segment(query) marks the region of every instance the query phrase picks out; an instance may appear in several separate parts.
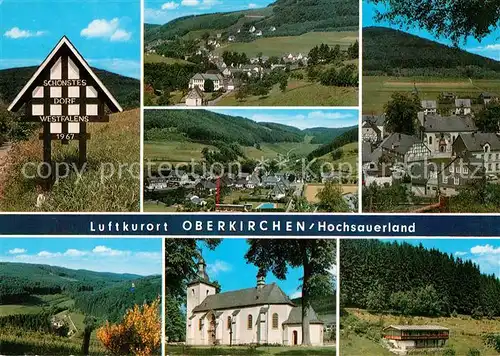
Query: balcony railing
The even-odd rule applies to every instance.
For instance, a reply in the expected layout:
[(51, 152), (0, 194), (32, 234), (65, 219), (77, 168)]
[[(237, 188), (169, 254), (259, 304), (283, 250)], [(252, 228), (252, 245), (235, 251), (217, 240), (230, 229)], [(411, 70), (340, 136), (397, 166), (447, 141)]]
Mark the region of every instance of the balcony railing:
[(387, 335), (383, 336), (387, 339), (396, 340), (421, 340), (442, 339), (449, 339), (449, 334), (426, 334), (424, 335)]

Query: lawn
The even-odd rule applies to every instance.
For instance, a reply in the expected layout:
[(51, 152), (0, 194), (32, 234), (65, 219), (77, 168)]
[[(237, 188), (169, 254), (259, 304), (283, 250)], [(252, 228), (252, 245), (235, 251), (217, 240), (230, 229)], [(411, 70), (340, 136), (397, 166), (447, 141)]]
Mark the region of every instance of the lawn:
[(320, 159), (331, 163), (335, 165), (340, 165), (340, 168), (343, 169), (351, 168), (351, 172), (353, 176), (357, 176), (358, 166), (358, 142), (352, 142), (342, 147), (343, 153), (344, 151), (342, 158), (334, 160), (330, 152), (320, 157)]
[(250, 96), (241, 101), (236, 100), (234, 91), (217, 102), (217, 106), (358, 106), (358, 88), (346, 87), (325, 86), (318, 83), (312, 83), (305, 80), (290, 80), (288, 83), (288, 88), (284, 93), (279, 89), (279, 85), (275, 85), (266, 97)]
[(302, 346), (290, 347), (279, 346), (273, 347), (245, 347), (241, 346), (227, 347), (191, 347), (172, 345), (166, 345), (166, 351), (168, 356), (173, 355), (214, 355), (212, 356), (226, 355), (235, 356), (240, 355), (244, 356), (257, 355), (304, 356), (320, 356), (324, 355), (333, 356), (337, 353), (334, 347), (300, 347)]
[(399, 77), (377, 76), (365, 76), (363, 79), (363, 114), (381, 114), (385, 105), (390, 99), (392, 93), (397, 92), (411, 92), (416, 85), (419, 95), (422, 100), (436, 100), (439, 94), (443, 92), (453, 92), (459, 96), (477, 98), (483, 92), (488, 92), (500, 94), (500, 80), (472, 80), (460, 78), (460, 79), (432, 77)]
[(290, 53), (297, 54), (299, 53), (308, 54), (312, 48), (323, 43), (333, 46), (338, 45), (344, 50), (358, 39), (358, 32), (350, 31), (352, 32), (311, 32), (298, 36), (276, 37), (270, 37), (260, 38), (252, 42), (236, 43), (231, 43), (216, 50), (217, 53), (221, 54), (225, 51), (245, 52), (248, 57), (253, 57), (262, 52), (266, 56), (276, 56), (280, 57)]
[[(15, 143), (9, 155), (7, 173), (0, 181), (0, 211), (28, 211), (32, 212), (41, 211), (75, 212), (73, 211), (109, 212), (140, 211), (140, 182), (139, 178), (140, 166), (140, 110), (137, 109), (111, 115), (109, 123), (92, 123), (87, 126), (91, 137), (87, 144), (87, 164), (83, 173), (76, 164), (78, 157), (78, 142), (71, 142), (68, 146), (57, 142), (52, 142), (52, 160), (57, 163), (65, 162), (72, 168), (65, 179), (61, 170), (62, 178), (47, 191), (42, 191), (40, 181), (32, 177), (37, 177), (36, 168), (42, 161), (43, 145), (36, 131), (29, 140)], [(37, 206), (38, 196), (43, 192), (44, 202)], [(79, 169), (77, 173), (72, 163)], [(22, 173), (26, 166), (26, 176)]]
[(272, 158), (276, 158), (280, 155), (285, 156), (289, 153), (301, 157), (306, 156), (317, 148), (322, 145), (316, 144), (311, 144), (306, 140), (301, 143), (294, 143), (286, 142), (273, 144), (271, 143), (260, 143), (260, 149), (253, 147), (244, 147), (243, 150), (246, 156), (258, 160), (264, 158), (270, 159)]
[(166, 206), (164, 203), (160, 202), (157, 204), (156, 202), (146, 201), (143, 205), (143, 211), (146, 212), (160, 212), (158, 213), (165, 212), (169, 212), (169, 213), (178, 211), (177, 210), (177, 208), (172, 206)]
[(53, 295), (35, 295), (31, 296), (30, 300), (23, 304), (14, 304), (0, 305), (0, 317), (9, 315), (22, 314), (36, 314), (42, 311), (43, 308), (58, 307), (68, 307), (73, 306), (74, 302), (69, 296), (61, 294), (55, 294)]
[[(486, 333), (500, 333), (500, 319), (490, 320), (485, 319), (479, 320), (473, 319), (469, 316), (445, 317), (434, 318), (420, 317), (405, 317), (389, 315), (372, 314), (364, 310), (356, 309), (347, 309), (347, 312), (353, 315), (357, 318), (372, 323), (378, 323), (382, 321), (384, 326), (395, 324), (438, 325), (446, 327), (450, 329), (450, 337), (448, 345), (456, 351), (456, 355), (466, 355), (470, 348), (476, 348), (481, 351), (481, 355), (499, 355), (496, 351), (485, 346), (482, 339), (482, 335)], [(356, 335), (351, 331), (346, 338), (344, 330), (341, 332), (340, 347), (343, 355), (357, 355), (358, 353), (368, 355), (392, 355), (386, 352), (378, 343), (360, 335)], [(346, 350), (356, 350), (357, 353), (350, 353)], [(429, 353), (426, 355), (437, 355), (441, 353)]]

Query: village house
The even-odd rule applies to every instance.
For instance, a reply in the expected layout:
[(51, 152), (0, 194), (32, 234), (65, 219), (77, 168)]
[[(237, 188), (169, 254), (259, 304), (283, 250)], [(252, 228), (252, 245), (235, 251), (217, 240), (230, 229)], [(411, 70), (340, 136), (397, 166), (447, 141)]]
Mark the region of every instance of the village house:
[(204, 86), (205, 88), (205, 82), (206, 80), (210, 80), (213, 82), (214, 86), (214, 91), (217, 91), (223, 88), (223, 81), (224, 79), (222, 75), (218, 74), (204, 73), (205, 74), (198, 73), (192, 77), (189, 83), (189, 89), (193, 89), (197, 86), (201, 91), (205, 91)]
[(385, 116), (371, 116), (365, 115), (363, 116), (362, 133), (362, 140), (365, 142), (369, 142), (376, 143), (382, 141), (386, 133), (385, 128)]
[(403, 353), (417, 349), (424, 349), (441, 348), (445, 347), (450, 335), (450, 330), (447, 328), (439, 326), (427, 325), (390, 325), (384, 329), (384, 338), (390, 346), (390, 348)]
[(500, 139), (498, 135), (494, 133), (477, 133), (463, 134), (459, 135), (453, 146), (453, 154), (462, 156), (463, 157), (475, 158), (483, 162), (486, 175), (496, 175), (500, 174)]
[(200, 88), (199, 86), (194, 86), (194, 88), (190, 90), (190, 91), (186, 97), (185, 102), (186, 106), (204, 106), (206, 103), (203, 92)]
[(249, 30), (250, 33), (254, 33), (256, 31), (256, 27), (255, 26), (251, 26)]
[(497, 99), (493, 94), (486, 92), (484, 92), (480, 94), (480, 98), (483, 102), (484, 105), (486, 105), (490, 104), (490, 102)]
[(416, 196), (429, 197), (434, 197), (438, 194), (449, 197), (458, 194), (461, 188), (471, 183), (475, 180), (484, 177), (482, 167), (482, 161), (473, 157), (471, 158), (454, 157), (449, 159), (443, 160), (438, 163), (429, 161), (421, 161), (410, 164), (409, 168), (411, 180), (411, 190)]
[(471, 106), (471, 99), (455, 99), (455, 109), (454, 114), (457, 115), (471, 115), (472, 111)]
[(451, 157), (453, 143), (460, 134), (472, 133), (472, 132), (478, 131), (473, 119), (469, 116), (456, 116), (444, 117), (437, 115), (429, 115), (424, 117), (419, 117), (420, 121), (420, 127), (421, 137), (431, 152), (431, 157), (437, 157), (442, 158)]
[[(257, 276), (257, 286), (244, 289), (226, 292), (217, 294), (215, 285), (211, 282), (206, 270), (206, 262), (201, 258), (198, 264), (197, 278), (187, 285), (186, 322), (186, 345), (233, 345), (256, 344), (274, 344), (290, 346), (302, 344), (302, 308), (294, 304), (276, 283), (266, 284), (263, 276)], [(309, 319), (309, 330), (312, 346), (323, 346), (323, 322), (319, 320), (314, 310), (310, 307), (307, 314)]]
[(421, 103), (422, 108), (424, 113), (424, 115), (436, 115), (437, 113), (437, 102), (434, 100), (422, 100)]
[(275, 32), (276, 31), (276, 27), (274, 26), (273, 25), (270, 29), (271, 32)]
[(258, 31), (254, 34), (257, 36), (262, 36), (263, 34), (261, 30)]
[(228, 41), (231, 42), (232, 42), (236, 41), (236, 37), (233, 35), (232, 35), (228, 37)]
[(382, 154), (386, 154), (397, 162), (406, 163), (414, 161), (423, 160), (430, 156), (430, 149), (420, 140), (417, 137), (399, 133), (393, 133), (382, 142), (380, 146), (382, 150)]

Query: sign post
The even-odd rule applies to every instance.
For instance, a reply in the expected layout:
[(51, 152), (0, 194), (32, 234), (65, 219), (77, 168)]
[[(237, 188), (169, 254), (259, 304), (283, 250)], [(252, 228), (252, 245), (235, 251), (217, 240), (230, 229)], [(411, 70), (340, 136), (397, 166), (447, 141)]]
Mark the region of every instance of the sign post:
[(91, 138), (87, 130), (87, 123), (98, 122), (109, 122), (109, 117), (105, 111), (105, 106), (111, 113), (123, 111), (120, 105), (99, 79), (85, 60), (68, 39), (64, 36), (39, 67), (8, 108), (9, 111), (16, 112), (24, 106), (25, 110), (24, 122), (42, 122), (43, 130), (39, 137), (43, 142), (43, 159), (45, 166), (49, 171), (43, 176), (51, 178), (52, 169), (51, 144), (55, 139), (65, 145), (74, 140), (79, 141), (79, 163), (82, 167), (87, 160), (87, 140)]

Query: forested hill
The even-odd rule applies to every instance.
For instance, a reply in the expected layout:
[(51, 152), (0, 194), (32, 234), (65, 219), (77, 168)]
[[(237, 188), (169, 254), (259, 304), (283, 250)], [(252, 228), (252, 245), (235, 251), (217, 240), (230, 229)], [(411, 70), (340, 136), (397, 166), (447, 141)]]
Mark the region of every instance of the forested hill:
[(489, 317), (500, 316), (500, 280), (498, 276), (482, 274), (478, 266), (471, 261), (462, 259), (433, 249), (427, 249), (422, 246), (414, 246), (407, 243), (385, 242), (374, 240), (343, 240), (340, 246), (341, 261), (340, 268), (340, 280), (342, 281), (341, 298), (344, 307), (358, 307), (376, 311), (389, 311), (406, 315), (435, 316), (448, 315), (455, 313), (470, 315), (474, 317)]
[(441, 76), (470, 77), (486, 77), (500, 71), (500, 62), (457, 48), (451, 47), (401, 31), (382, 27), (365, 27), (363, 31), (363, 67), (364, 75), (380, 74), (397, 75), (418, 75)]
[(290, 126), (274, 123), (256, 122), (246, 118), (226, 115), (204, 110), (150, 110), (145, 112), (144, 127), (146, 140), (163, 140), (177, 136), (177, 139), (182, 139), (205, 142), (222, 141), (229, 143), (237, 143), (244, 146), (250, 146), (262, 143), (303, 142), (305, 138), (313, 133), (322, 139), (329, 134), (331, 138), (342, 134), (343, 128), (334, 129), (323, 128), (303, 130)]
[[(135, 108), (140, 106), (140, 81), (136, 79), (124, 76), (100, 69), (92, 68), (95, 73), (103, 83), (115, 97), (122, 107), (125, 109)], [(23, 67), (0, 70), (0, 102), (10, 103), (29, 80), (36, 71), (38, 67)]]
[(96, 290), (112, 284), (133, 280), (141, 277), (137, 275), (125, 274), (104, 273), (85, 270), (73, 270), (65, 268), (46, 265), (18, 263), (6, 263), (2, 262), (0, 265), (0, 303), (22, 302), (25, 299), (34, 294), (44, 295), (45, 294), (55, 294), (64, 292), (73, 293)]
[(110, 286), (94, 292), (86, 292), (80, 293), (75, 296), (75, 307), (86, 315), (93, 315), (106, 316), (106, 320), (113, 322), (119, 321), (126, 311), (136, 305), (141, 305), (145, 302), (149, 303), (156, 299), (161, 291), (162, 281), (161, 276), (151, 276), (124, 282), (117, 283)]
[(245, 10), (241, 11), (190, 16), (179, 18), (161, 26), (145, 25), (145, 43), (157, 40), (171, 40), (177, 37), (181, 37), (192, 31), (212, 31), (216, 30), (228, 33), (241, 28), (243, 32), (252, 26), (264, 29), (274, 26), (277, 30), (273, 32), (264, 31), (264, 36), (294, 36), (313, 31), (324, 31), (357, 30), (359, 18), (359, 3), (355, 0), (278, 0), (266, 8)]
[(349, 128), (339, 135), (335, 137), (331, 141), (331, 137), (329, 143), (324, 144), (316, 149), (308, 155), (308, 159), (311, 160), (317, 158), (334, 151), (338, 149), (347, 144), (358, 141), (358, 130), (357, 126)]

